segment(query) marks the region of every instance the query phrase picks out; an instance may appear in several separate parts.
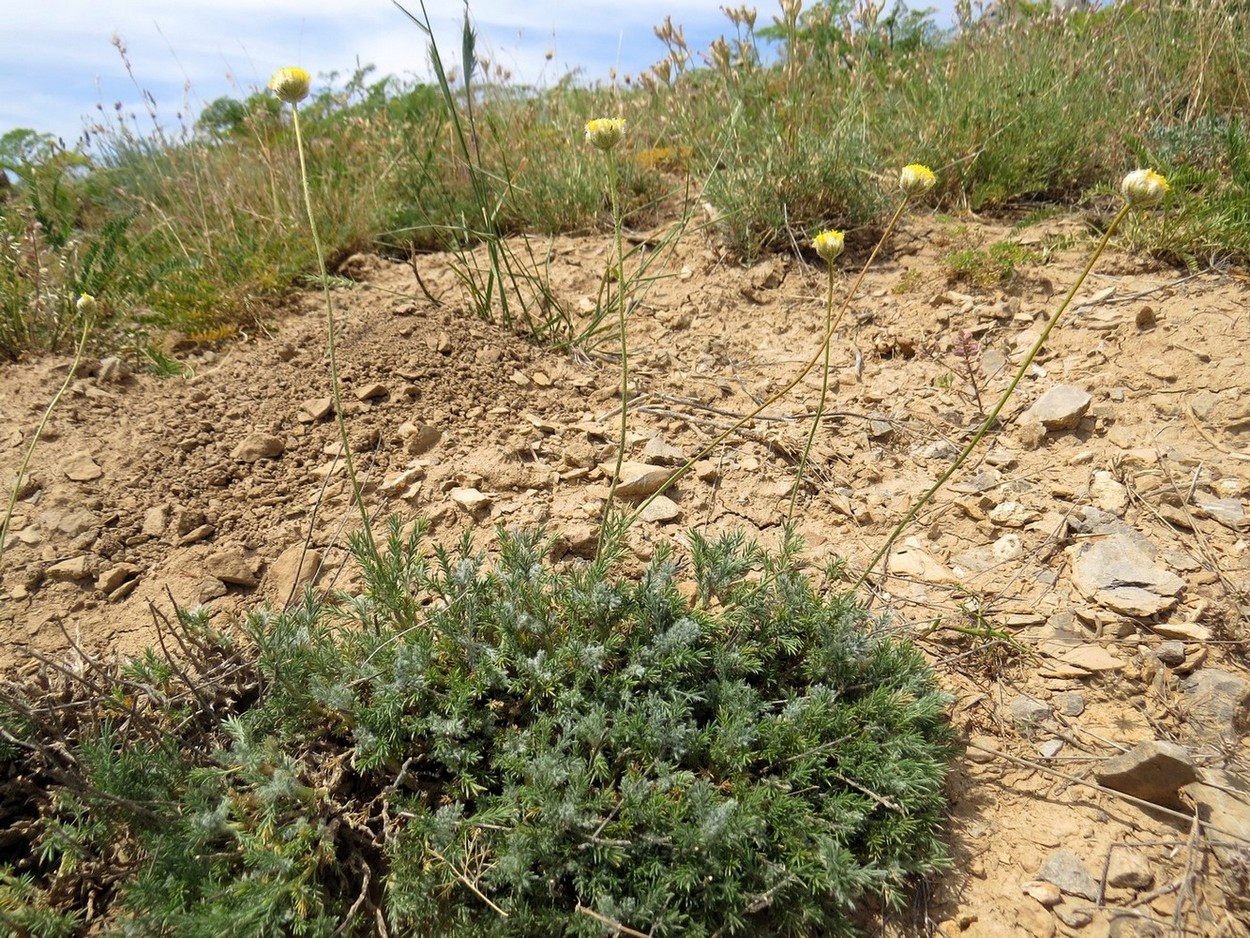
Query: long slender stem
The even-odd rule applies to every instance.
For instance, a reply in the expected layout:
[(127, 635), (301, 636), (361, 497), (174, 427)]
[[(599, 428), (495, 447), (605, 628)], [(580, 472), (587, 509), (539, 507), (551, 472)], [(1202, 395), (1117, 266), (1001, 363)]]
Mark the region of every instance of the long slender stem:
[(823, 344), (824, 353), (821, 390), (816, 414), (813, 420), (796, 473), (787, 513), (787, 522), (792, 519), (805, 470), (815, 438), (823, 416), (827, 396), (830, 365), (831, 341), (830, 321), (833, 315), (833, 293), (835, 273), (835, 267), (831, 262), (828, 266), (826, 306), (826, 340)]
[(628, 349), (626, 319), (626, 291), (621, 214), (619, 204), (617, 165), (613, 151), (609, 150), (605, 154), (608, 165), (610, 195), (614, 227), (614, 237), (618, 308), (618, 321), (621, 362), (620, 394), (621, 398), (620, 440), (615, 467), (613, 472), (603, 516), (605, 521), (610, 513), (624, 460), (624, 455), (627, 444), (628, 420)]
[(82, 332), (72, 361), (65, 379), (48, 405), (43, 414), (17, 471), (17, 475), (6, 506), (0, 528), (0, 571), (7, 544), (9, 527), (26, 472), (44, 432), (48, 421), (75, 375), (82, 360), (91, 326), (91, 318), (84, 315)]
[(918, 499), (904, 516), (855, 582), (853, 589), (859, 589), (876, 566), (885, 557), (906, 528), (957, 470), (962, 467), (972, 452), (991, 428), (1056, 325), (1067, 309), (1104, 250), (1114, 232), (1130, 209), (1127, 203), (1113, 219), (1082, 271), (1022, 361), (1008, 386), (973, 436), (953, 463), (944, 471), (933, 485)]
[(361, 516), (366, 541), (371, 552), (376, 553), (369, 516), (355, 470), (345, 416), (342, 407), (336, 347), (336, 329), (334, 319), (333, 303), (323, 247), (319, 236), (313, 209), (298, 104), (292, 105), (302, 190), (310, 230), (315, 249), (326, 308), (327, 334), (327, 348), (331, 381), (332, 399), (343, 452), (344, 462), (353, 497)]
[(821, 345), (796, 376), (786, 385), (718, 435), (700, 451), (673, 474), (656, 492), (649, 496), (626, 518), (621, 527), (622, 534), (636, 521), (651, 502), (688, 473), (698, 461), (704, 458), (732, 434), (755, 418), (791, 391), (806, 377), (822, 358), (843, 316), (862, 284), (867, 272), (892, 233), (911, 198), (905, 195), (848, 292), (837, 314), (827, 326)]

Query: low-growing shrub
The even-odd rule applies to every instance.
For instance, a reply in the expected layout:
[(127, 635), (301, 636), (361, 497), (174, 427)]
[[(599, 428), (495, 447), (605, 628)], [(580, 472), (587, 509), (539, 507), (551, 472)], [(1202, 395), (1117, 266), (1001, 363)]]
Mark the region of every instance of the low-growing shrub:
[(819, 589), (799, 562), (796, 538), (771, 554), (737, 536), (692, 537), (689, 569), (662, 550), (637, 578), (615, 578), (611, 562), (553, 566), (541, 533), (501, 534), (495, 561), (469, 549), (425, 549), (422, 526), (392, 524), (377, 552), (357, 552), (366, 585), (359, 595), (320, 600), (310, 594), (288, 612), (254, 612), (243, 643), (213, 629), (206, 611), (180, 612), (164, 639), (181, 649), (176, 659), (153, 653), (123, 667), (46, 668), (37, 687), (4, 689), (0, 725), (12, 744), (0, 757), (42, 788), (44, 819), (19, 868), (1, 871), (25, 918), (92, 909), (107, 933), (180, 935), (374, 934), (483, 935), (607, 935), (622, 927), (655, 935), (854, 934), (877, 910), (899, 906), (913, 880), (945, 864), (943, 782), (951, 744), (943, 697), (916, 648), (867, 615), (850, 594)]

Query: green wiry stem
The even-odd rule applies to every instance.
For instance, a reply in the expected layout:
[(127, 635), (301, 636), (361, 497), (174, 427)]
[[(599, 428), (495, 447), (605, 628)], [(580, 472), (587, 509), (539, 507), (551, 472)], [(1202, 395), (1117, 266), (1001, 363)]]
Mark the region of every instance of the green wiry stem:
[(835, 267), (831, 262), (828, 266), (827, 281), (826, 312), (826, 322), (821, 390), (816, 414), (814, 418), (797, 468), (787, 513), (787, 522), (792, 520), (805, 470), (814, 441), (821, 422), (827, 397), (832, 333), (831, 324), (833, 313), (833, 294), (835, 274)]
[(970, 455), (994, 424), (1049, 336), (1067, 309), (1104, 250), (1114, 232), (1131, 208), (1127, 203), (1115, 216), (1080, 274), (1024, 358), (1006, 389), (957, 458), (939, 477), (936, 481), (912, 506), (896, 526), (856, 581), (853, 588), (858, 589), (889, 551), (908, 526), (943, 486), (965, 463)]
[(610, 198), (613, 218), (618, 307), (618, 321), (621, 362), (620, 394), (621, 398), (620, 437), (615, 467), (612, 476), (603, 516), (605, 520), (611, 510), (623, 463), (627, 442), (628, 420), (628, 347), (626, 323), (626, 291), (621, 214), (619, 204), (617, 163), (613, 152), (609, 149), (605, 154), (608, 166)]
[(308, 221), (315, 250), (326, 308), (327, 334), (327, 346), (331, 383), (333, 405), (343, 453), (344, 462), (353, 497), (361, 516), (366, 541), (371, 552), (376, 553), (368, 512), (365, 505), (362, 490), (355, 471), (346, 421), (342, 407), (336, 347), (336, 334), (333, 305), (324, 251), (318, 232), (312, 204), (298, 104), (293, 103), (292, 107), (303, 197)]
[(905, 195), (849, 290), (836, 316), (828, 322), (821, 345), (796, 376), (786, 385), (718, 435), (708, 444), (674, 473), (658, 490), (649, 496), (625, 519), (619, 532), (623, 534), (638, 519), (651, 502), (688, 473), (698, 461), (704, 458), (732, 434), (744, 426), (795, 388), (822, 359), (842, 318), (862, 284), (867, 272), (892, 233), (910, 200), (910, 196)]

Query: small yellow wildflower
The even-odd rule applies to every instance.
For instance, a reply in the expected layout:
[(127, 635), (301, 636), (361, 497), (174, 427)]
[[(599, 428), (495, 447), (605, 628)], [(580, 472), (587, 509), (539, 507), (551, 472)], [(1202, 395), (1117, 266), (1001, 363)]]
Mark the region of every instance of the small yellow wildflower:
[(827, 230), (816, 235), (812, 242), (812, 246), (820, 257), (830, 264), (844, 251), (844, 233), (837, 230)]
[(1121, 188), (1122, 195), (1132, 208), (1151, 208), (1161, 203), (1170, 187), (1164, 176), (1152, 170), (1146, 169), (1139, 169), (1125, 175)]
[(909, 196), (919, 195), (934, 187), (937, 181), (934, 173), (927, 165), (916, 163), (905, 166), (901, 171), (899, 181), (900, 188)]
[(296, 67), (284, 67), (275, 72), (269, 82), (269, 88), (284, 102), (294, 104), (308, 96), (310, 88), (310, 75), (306, 70)]
[(615, 147), (624, 136), (625, 120), (618, 118), (601, 118), (589, 121), (585, 126), (585, 132), (586, 140), (597, 148), (605, 152), (609, 151)]
[(86, 316), (92, 316), (96, 312), (98, 304), (96, 299), (93, 295), (86, 293), (82, 293), (76, 301), (75, 306), (78, 312)]

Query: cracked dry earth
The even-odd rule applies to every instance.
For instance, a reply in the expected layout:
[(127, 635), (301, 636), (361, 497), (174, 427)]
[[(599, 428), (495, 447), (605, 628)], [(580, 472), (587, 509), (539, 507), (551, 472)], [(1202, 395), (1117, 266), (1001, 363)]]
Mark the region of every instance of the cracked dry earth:
[[(872, 601), (919, 641), (953, 698), (951, 717), (968, 746), (949, 775), (954, 868), (887, 928), (900, 935), (1250, 935), (1250, 525), (1250, 291), (1242, 271), (1187, 273), (1116, 253), (1102, 259), (988, 440), (899, 541)], [(343, 545), (354, 524), (329, 402), (322, 296), (306, 295), (260, 336), (214, 346), (179, 345), (184, 378), (129, 375), (118, 361), (93, 362), (74, 379), (22, 483), (0, 581), (1, 663), (12, 672), (35, 667), (27, 653), (132, 655), (154, 640), (153, 610), (209, 603), (225, 623), (264, 599), (279, 603), (315, 569), (298, 558), (310, 524), (317, 586), (353, 587)], [(416, 260), (426, 296), (407, 265), (356, 255), (341, 271), (357, 282), (336, 290), (346, 418), (372, 509), (432, 519), (434, 538), (451, 544), (468, 528), (487, 547), (497, 525), (549, 527), (572, 562), (591, 551), (618, 438), (619, 372), (610, 339), (594, 354), (552, 354), (471, 316), (445, 255)], [(914, 214), (867, 277), (835, 340), (829, 400), (796, 517), (813, 563), (838, 555), (860, 571), (912, 503), (950, 462), (1010, 375), (1093, 246), (1081, 218), (1052, 218), (1026, 227)], [(662, 274), (629, 317), (632, 371), (628, 460), (668, 472), (795, 375), (812, 355), (823, 326), (824, 271), (815, 259), (775, 256), (747, 269), (728, 262), (705, 235), (685, 235), (653, 267)], [(691, 529), (738, 529), (775, 544), (820, 386), (817, 369), (790, 395), (705, 457), (629, 534), (634, 565)], [(7, 487), (68, 361), (51, 357), (0, 369), (0, 476)], [(594, 306), (609, 239), (556, 237), (548, 246), (555, 295), (578, 317)], [(948, 278), (947, 253), (1010, 238), (1038, 253), (1004, 285), (981, 289)], [(840, 291), (872, 245), (852, 232)]]

